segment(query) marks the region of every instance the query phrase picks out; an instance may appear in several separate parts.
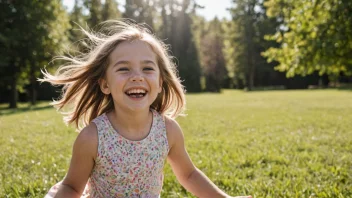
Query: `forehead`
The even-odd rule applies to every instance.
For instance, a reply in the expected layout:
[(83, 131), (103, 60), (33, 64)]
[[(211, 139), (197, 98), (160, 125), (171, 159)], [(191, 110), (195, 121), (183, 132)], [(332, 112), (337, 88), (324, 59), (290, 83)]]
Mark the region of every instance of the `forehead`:
[(144, 60), (152, 60), (156, 62), (156, 55), (150, 46), (146, 42), (139, 40), (136, 40), (132, 41), (124, 41), (117, 45), (114, 50), (113, 50), (109, 56), (109, 60), (111, 64), (121, 59), (129, 61), (128, 60), (134, 61), (133, 60), (139, 61)]

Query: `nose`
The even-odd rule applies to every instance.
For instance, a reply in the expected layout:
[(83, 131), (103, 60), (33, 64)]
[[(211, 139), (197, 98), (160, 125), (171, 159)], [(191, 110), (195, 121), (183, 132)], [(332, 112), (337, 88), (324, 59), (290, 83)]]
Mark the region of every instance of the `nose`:
[(134, 82), (139, 82), (144, 81), (144, 79), (143, 75), (139, 72), (133, 72), (131, 77), (130, 80)]

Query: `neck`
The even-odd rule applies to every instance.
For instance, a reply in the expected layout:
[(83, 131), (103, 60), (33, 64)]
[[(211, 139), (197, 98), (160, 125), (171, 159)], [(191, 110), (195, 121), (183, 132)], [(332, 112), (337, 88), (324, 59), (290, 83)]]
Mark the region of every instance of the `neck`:
[(152, 121), (152, 114), (149, 109), (148, 109), (141, 111), (136, 112), (130, 111), (125, 111), (122, 109), (115, 109), (111, 112), (111, 116), (110, 116), (112, 124), (117, 131), (122, 135), (126, 137), (131, 137), (133, 140), (133, 137), (137, 137), (143, 136), (149, 133), (150, 128)]

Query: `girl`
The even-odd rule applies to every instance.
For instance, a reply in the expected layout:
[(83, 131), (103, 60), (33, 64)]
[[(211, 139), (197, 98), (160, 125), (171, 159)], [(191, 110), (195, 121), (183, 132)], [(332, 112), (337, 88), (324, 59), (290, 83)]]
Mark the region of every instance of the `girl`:
[(79, 134), (74, 144), (71, 162), (68, 172), (63, 181), (52, 187), (46, 197), (148, 197), (153, 198), (160, 197), (163, 180), (163, 167), (165, 159), (167, 158), (179, 182), (189, 191), (198, 197), (230, 197), (213, 184), (201, 171), (194, 166), (184, 146), (184, 139), (181, 129), (174, 118), (181, 114), (185, 107), (185, 97), (183, 87), (176, 75), (176, 68), (168, 55), (166, 46), (141, 26), (118, 22), (106, 22), (108, 34), (93, 34), (83, 30), (94, 45), (88, 53), (77, 57), (60, 57), (71, 64), (60, 67), (54, 76), (44, 71), (44, 78), (40, 81), (47, 81), (54, 85), (63, 85), (62, 99), (52, 102), (60, 110), (69, 104), (73, 104), (73, 111), (67, 112), (64, 118), (67, 123), (75, 123), (77, 128), (84, 127)]

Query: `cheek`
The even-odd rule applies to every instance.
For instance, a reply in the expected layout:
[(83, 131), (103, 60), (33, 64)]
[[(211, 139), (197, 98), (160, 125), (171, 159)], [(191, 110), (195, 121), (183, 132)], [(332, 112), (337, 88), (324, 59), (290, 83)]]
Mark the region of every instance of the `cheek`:
[(152, 78), (153, 84), (159, 88), (161, 87), (162, 83), (161, 77), (160, 77), (156, 75), (157, 76), (155, 76)]
[(112, 92), (120, 91), (123, 90), (127, 78), (119, 76), (112, 76), (114, 75), (110, 76), (110, 78), (108, 82), (109, 83), (109, 87)]
[(126, 75), (117, 74), (114, 74), (110, 75), (110, 81), (111, 83), (115, 83), (116, 85), (116, 82), (121, 82), (126, 81), (129, 77)]

